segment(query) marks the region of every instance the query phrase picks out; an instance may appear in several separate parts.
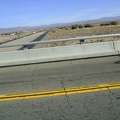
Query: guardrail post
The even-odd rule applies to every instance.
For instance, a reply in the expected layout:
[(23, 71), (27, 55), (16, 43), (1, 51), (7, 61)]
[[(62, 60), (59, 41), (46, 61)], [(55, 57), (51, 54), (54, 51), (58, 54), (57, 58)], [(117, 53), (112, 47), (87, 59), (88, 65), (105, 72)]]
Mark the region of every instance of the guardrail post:
[(82, 39), (80, 40), (80, 44), (84, 44), (84, 41), (86, 40)]
[(27, 45), (24, 45), (23, 48), (23, 50), (27, 50), (28, 49)]

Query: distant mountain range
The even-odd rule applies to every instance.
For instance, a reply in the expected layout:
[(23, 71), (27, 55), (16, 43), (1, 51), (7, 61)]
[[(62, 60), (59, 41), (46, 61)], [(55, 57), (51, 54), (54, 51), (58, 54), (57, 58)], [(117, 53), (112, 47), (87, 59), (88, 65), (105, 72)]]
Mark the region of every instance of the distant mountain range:
[(0, 34), (5, 33), (17, 32), (22, 31), (26, 31), (27, 28), (29, 28), (29, 30), (42, 29), (48, 29), (58, 27), (69, 26), (75, 24), (83, 24), (92, 23), (90, 24), (95, 23), (99, 23), (113, 21), (120, 21), (120, 16), (115, 16), (117, 17), (106, 17), (94, 20), (79, 21), (67, 23), (59, 23), (47, 25), (36, 26), (32, 27), (21, 27), (7, 28), (0, 28)]

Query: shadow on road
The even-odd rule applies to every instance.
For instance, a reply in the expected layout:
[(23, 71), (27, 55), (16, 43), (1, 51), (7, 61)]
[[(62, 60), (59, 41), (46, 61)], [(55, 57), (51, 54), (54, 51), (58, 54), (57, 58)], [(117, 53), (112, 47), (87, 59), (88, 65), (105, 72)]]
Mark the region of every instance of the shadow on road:
[(120, 99), (120, 97), (115, 98), (118, 99)]
[(120, 61), (116, 61), (115, 64), (120, 64)]
[(3, 85), (14, 84), (23, 83), (27, 83), (31, 81), (12, 81), (10, 82), (0, 82), (0, 86)]
[[(118, 61), (116, 61), (115, 64), (120, 64), (120, 60)], [(120, 52), (118, 56), (120, 59)]]
[[(35, 42), (40, 41), (46, 36), (48, 32), (45, 32), (45, 33), (41, 35), (33, 41), (30, 42)], [(32, 49), (35, 45), (27, 45), (25, 46), (23, 47), (18, 50), (23, 50), (24, 48), (25, 47), (28, 49)]]

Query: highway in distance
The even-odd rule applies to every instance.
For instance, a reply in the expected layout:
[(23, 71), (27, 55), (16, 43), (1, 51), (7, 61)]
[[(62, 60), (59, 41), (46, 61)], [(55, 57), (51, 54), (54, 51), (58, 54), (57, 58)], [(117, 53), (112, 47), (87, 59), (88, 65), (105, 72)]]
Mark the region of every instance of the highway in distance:
[[(39, 37), (46, 32), (40, 32), (38, 33), (32, 34), (32, 35), (21, 38), (11, 41), (10, 41), (6, 43), (4, 43), (4, 45), (17, 44), (28, 42), (36, 40), (37, 40), (41, 39)], [(4, 52), (15, 51), (20, 49), (24, 46), (17, 46), (13, 47), (10, 47), (0, 48), (0, 52)]]
[(3, 67), (0, 68), (0, 120), (120, 120), (120, 56), (113, 56), (109, 57), (105, 57), (86, 59), (55, 62), (47, 63), (35, 64), (19, 66)]

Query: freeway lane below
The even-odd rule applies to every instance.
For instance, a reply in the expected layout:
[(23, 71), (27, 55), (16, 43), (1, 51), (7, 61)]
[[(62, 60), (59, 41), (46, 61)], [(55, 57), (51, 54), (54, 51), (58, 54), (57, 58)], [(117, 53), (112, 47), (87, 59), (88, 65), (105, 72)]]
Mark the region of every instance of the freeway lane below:
[[(109, 84), (120, 83), (120, 56), (114, 56), (112, 57), (108, 57), (89, 59), (76, 60), (59, 62), (39, 64), (28, 65), (24, 66), (19, 66), (0, 68), (0, 95), (18, 94), (38, 92), (47, 91), (58, 90), (58, 89), (62, 90), (66, 90), (69, 88), (75, 88), (87, 86), (91, 86), (105, 84)], [(76, 120), (81, 118), (83, 120), (97, 120), (95, 119), (102, 120), (120, 120), (120, 89), (112, 89), (114, 90), (107, 89), (109, 90), (96, 92), (95, 91), (88, 93), (69, 95), (65, 94), (61, 96), (31, 99), (20, 100), (14, 101), (4, 101), (0, 102), (0, 115), (0, 119), (5, 120), (11, 120), (15, 119), (20, 120), (34, 120), (32, 119), (39, 120)]]
[[(4, 45), (15, 44), (21, 43), (28, 42), (32, 41), (37, 40), (37, 41), (41, 39), (39, 37), (46, 32), (38, 32), (40, 33), (33, 34), (29, 36), (22, 38), (17, 39), (12, 41), (10, 41), (6, 43), (4, 43)], [(0, 48), (0, 52), (4, 52), (15, 51), (20, 49), (24, 46), (16, 46), (14, 47), (9, 47), (5, 48), (7, 47), (4, 48)]]

